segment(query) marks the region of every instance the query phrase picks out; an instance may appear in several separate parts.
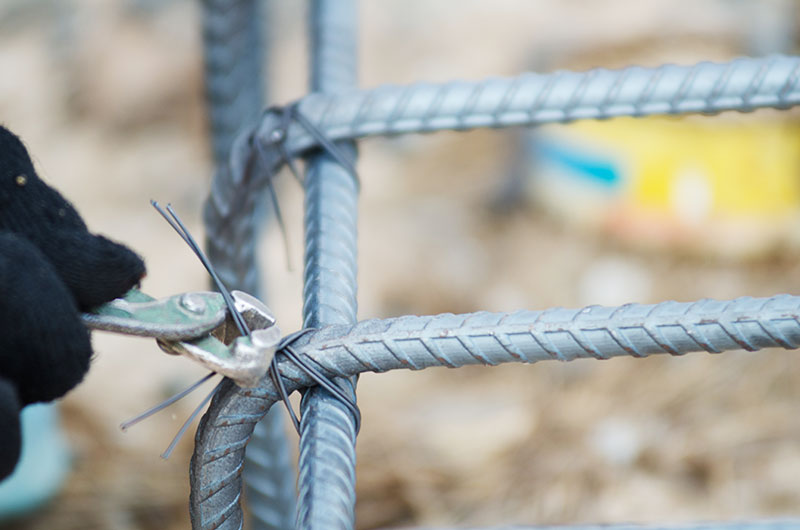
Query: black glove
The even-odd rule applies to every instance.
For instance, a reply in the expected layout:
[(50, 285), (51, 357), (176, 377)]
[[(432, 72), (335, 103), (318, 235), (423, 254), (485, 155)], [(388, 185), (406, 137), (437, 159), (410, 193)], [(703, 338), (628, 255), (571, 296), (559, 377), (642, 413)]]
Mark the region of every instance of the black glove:
[(145, 272), (143, 260), (126, 247), (88, 232), (86, 225), (72, 205), (40, 179), (22, 142), (12, 133), (0, 125), (0, 480), (12, 472), (18, 459), (21, 445), (19, 414), (22, 407), (35, 402), (50, 401), (62, 396), (81, 381), (88, 369), (92, 353), (89, 332), (79, 319), (78, 313), (95, 307), (120, 296), (139, 283)]

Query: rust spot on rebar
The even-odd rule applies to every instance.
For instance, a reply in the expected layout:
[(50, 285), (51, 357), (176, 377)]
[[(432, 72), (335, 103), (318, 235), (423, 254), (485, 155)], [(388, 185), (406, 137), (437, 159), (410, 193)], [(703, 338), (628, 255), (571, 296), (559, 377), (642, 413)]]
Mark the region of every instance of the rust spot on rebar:
[(756, 351), (757, 349), (752, 346), (745, 341), (739, 338), (733, 333), (728, 331), (722, 326), (728, 336), (739, 346), (743, 349), (747, 351)]
[(697, 340), (698, 344), (706, 351), (710, 353), (720, 353), (720, 351), (711, 344), (709, 342), (701, 340)]
[(624, 351), (630, 355), (636, 357), (642, 357), (643, 355), (641, 354), (633, 348), (624, 344), (622, 341), (617, 340), (616, 342), (620, 347)]
[[(665, 340), (661, 340), (657, 337), (657, 333), (646, 326), (641, 327), (653, 341), (662, 349), (669, 354), (675, 356), (679, 356), (683, 353), (670, 346)], [(690, 337), (693, 334), (687, 330), (687, 333)]]
[(212, 463), (229, 455), (234, 449), (229, 448), (224, 451), (218, 451), (210, 453), (211, 454), (206, 454), (203, 461), (203, 465), (206, 465)]

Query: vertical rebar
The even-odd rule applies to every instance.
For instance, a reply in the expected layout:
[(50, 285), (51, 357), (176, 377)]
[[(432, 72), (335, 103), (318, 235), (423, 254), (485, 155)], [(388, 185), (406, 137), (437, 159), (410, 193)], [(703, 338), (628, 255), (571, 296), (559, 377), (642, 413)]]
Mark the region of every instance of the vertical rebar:
[[(212, 149), (215, 165), (219, 168), (227, 164), (236, 134), (244, 126), (255, 121), (264, 105), (265, 93), (263, 69), (266, 50), (263, 34), (263, 16), (259, 0), (203, 0), (203, 28), (206, 100), (209, 117)], [(285, 415), (279, 408), (273, 407), (256, 427), (245, 457), (246, 469), (244, 474), (251, 524), (254, 529), (280, 529), (292, 527), (295, 514), (295, 476), (285, 432)], [(260, 297), (254, 250), (222, 254), (214, 263), (229, 283), (228, 287), (245, 291)], [(242, 243), (251, 247), (255, 245), (254, 237)]]
[[(355, 177), (324, 152), (310, 156), (305, 179), (305, 207), (304, 328), (334, 324), (356, 323), (357, 221), (358, 185)], [(303, 397), (301, 404), (302, 415), (298, 483), (298, 498), (297, 527), (302, 528), (352, 528), (354, 524), (355, 484), (355, 420), (346, 407), (321, 388), (311, 388)], [(309, 31), (311, 40), (311, 90), (324, 93), (337, 93), (357, 86), (357, 5), (355, 0), (312, 0)], [(335, 380), (354, 400), (356, 378)], [(353, 143), (336, 144), (350, 159), (355, 159), (356, 151)]]
[(258, 118), (258, 112), (263, 106), (263, 95), (264, 91), (262, 71), (263, 56), (258, 0), (203, 0), (203, 23), (205, 90), (213, 155), (216, 166), (226, 161), (237, 132), (248, 122)]

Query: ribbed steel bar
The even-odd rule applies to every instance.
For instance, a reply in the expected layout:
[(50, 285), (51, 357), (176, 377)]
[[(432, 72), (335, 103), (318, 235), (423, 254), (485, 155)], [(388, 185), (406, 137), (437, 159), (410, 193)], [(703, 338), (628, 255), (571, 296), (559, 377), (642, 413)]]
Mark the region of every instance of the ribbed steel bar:
[(203, 27), (205, 88), (214, 159), (218, 165), (226, 160), (236, 135), (241, 127), (258, 116), (258, 112), (263, 108), (262, 41), (258, 0), (203, 0)]
[[(632, 67), (620, 70), (597, 69), (582, 73), (524, 74), (513, 78), (438, 84), (423, 83), (409, 86), (388, 86), (333, 95), (314, 93), (299, 100), (299, 110), (331, 139), (342, 140), (370, 136), (453, 129), (533, 125), (589, 118), (599, 119), (617, 116), (641, 116), (649, 114), (712, 113), (728, 110), (747, 111), (762, 107), (784, 108), (800, 104), (800, 57), (773, 56), (761, 59), (742, 58), (726, 63), (701, 63), (691, 66)], [(231, 255), (230, 262), (249, 263), (254, 251), (251, 223), (253, 203), (250, 199), (285, 162), (278, 145), (285, 135), (275, 133), (281, 128), (281, 118), (275, 113), (266, 113), (257, 127), (248, 128), (238, 137), (228, 164), (217, 171), (205, 212), (208, 227), (209, 253), (216, 256)], [(289, 153), (298, 154), (318, 145), (304, 127), (292, 122), (285, 136), (285, 145)]]
[[(263, 66), (264, 62), (263, 19), (259, 0), (203, 0), (203, 31), (206, 97), (215, 166), (220, 168), (226, 166), (235, 137), (241, 127), (256, 120), (264, 104)], [(279, 408), (273, 408), (260, 422), (247, 452), (245, 478), (251, 525), (255, 530), (271, 528), (280, 529), (289, 527), (294, 523), (295, 503), (295, 476), (285, 432), (285, 416)], [(258, 295), (259, 289), (254, 253), (216, 253), (212, 258), (216, 267), (224, 276), (228, 286)], [(207, 225), (208, 232), (212, 233), (220, 228), (218, 217), (205, 217), (215, 225)], [(256, 219), (251, 219), (245, 222), (252, 227)]]
[(295, 487), (296, 474), (292, 462), (290, 449), (285, 430), (286, 424), (284, 411), (279, 407), (273, 407), (256, 425), (245, 455), (244, 479), (250, 528), (254, 530), (263, 529), (284, 529), (293, 527), (295, 519), (296, 492)]
[[(512, 362), (531, 363), (546, 360), (568, 361), (579, 358), (607, 359), (618, 356), (643, 357), (652, 354), (680, 355), (696, 351), (715, 353), (740, 349), (754, 351), (769, 347), (796, 349), (800, 344), (800, 296), (779, 295), (771, 298), (741, 298), (730, 301), (701, 300), (693, 303), (664, 302), (656, 305), (629, 304), (617, 307), (592, 306), (581, 309), (554, 309), (505, 313), (482, 312), (462, 315), (411, 316), (382, 320), (367, 320), (354, 325), (335, 325), (309, 333), (298, 340), (297, 349), (330, 377), (346, 377), (367, 371), (382, 372), (394, 369), (421, 369), (434, 366), (494, 365)], [(199, 428), (191, 468), (191, 512), (194, 529), (239, 529), (242, 516), (239, 502), (243, 453), (254, 424), (278, 398), (271, 381), (266, 377), (257, 388), (243, 389), (229, 383), (219, 392)], [(290, 391), (313, 384), (306, 374), (283, 359), (279, 364)]]
[[(303, 307), (304, 327), (319, 327), (335, 324), (355, 324), (357, 316), (357, 246), (358, 188), (356, 178), (325, 152), (309, 157), (305, 181), (305, 236), (304, 303)], [(318, 386), (306, 390), (301, 403), (301, 425), (298, 470), (298, 497), (297, 528), (340, 529), (354, 527), (356, 419), (339, 400)], [(357, 4), (355, 0), (312, 0), (309, 33), (311, 40), (311, 91), (324, 94), (335, 94), (352, 89), (357, 85)], [(356, 378), (334, 381), (355, 401)], [(340, 143), (336, 146), (353, 161), (356, 153), (353, 143)]]
[(254, 251), (254, 222), (252, 210), (256, 200), (249, 196), (250, 215), (240, 216), (237, 222), (241, 237), (233, 241), (227, 238), (225, 251), (219, 252), (220, 236), (214, 237), (227, 227), (227, 221), (214, 206), (214, 199), (236, 202), (236, 179), (231, 177), (231, 173), (241, 173), (238, 162), (247, 155), (242, 148), (234, 149), (237, 130), (253, 120), (263, 107), (263, 75), (258, 0), (203, 0), (203, 39), (205, 63), (205, 81), (206, 103), (210, 119), (210, 128), (216, 171), (211, 194), (205, 206), (204, 221), (209, 234), (207, 241), (209, 256), (228, 287), (255, 293), (259, 291), (257, 268)]
[[(596, 69), (581, 73), (563, 71), (547, 74), (528, 73), (512, 78), (496, 78), (472, 82), (422, 83), (406, 86), (384, 86), (369, 90), (352, 91), (337, 95), (311, 94), (299, 100), (299, 108), (327, 137), (337, 140), (382, 135), (428, 132), (447, 129), (462, 130), (483, 127), (504, 127), (622, 116), (641, 116), (653, 114), (715, 113), (728, 110), (747, 111), (762, 107), (786, 108), (800, 103), (800, 57), (773, 56), (761, 59), (741, 58), (725, 63), (702, 62), (691, 66), (664, 65), (654, 68), (630, 67), (618, 70)], [(315, 141), (303, 127), (296, 124), (289, 128), (286, 145), (291, 153), (298, 153), (316, 145)], [(259, 141), (269, 146), (276, 121), (268, 117), (260, 128)]]

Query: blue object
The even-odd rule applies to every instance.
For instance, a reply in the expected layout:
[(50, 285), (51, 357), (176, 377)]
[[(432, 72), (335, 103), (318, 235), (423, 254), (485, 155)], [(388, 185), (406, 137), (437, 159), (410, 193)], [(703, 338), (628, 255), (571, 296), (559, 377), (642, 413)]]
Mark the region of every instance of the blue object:
[(567, 146), (543, 139), (537, 135), (535, 145), (535, 156), (543, 162), (554, 164), (575, 175), (608, 187), (618, 186), (621, 180), (621, 172), (610, 160), (588, 154), (577, 149), (571, 149)]
[(0, 483), (0, 520), (18, 516), (36, 509), (54, 497), (64, 483), (70, 467), (69, 449), (60, 431), (58, 408), (55, 403), (29, 405), (21, 412), (21, 422), (23, 441), (21, 457), (13, 474)]

